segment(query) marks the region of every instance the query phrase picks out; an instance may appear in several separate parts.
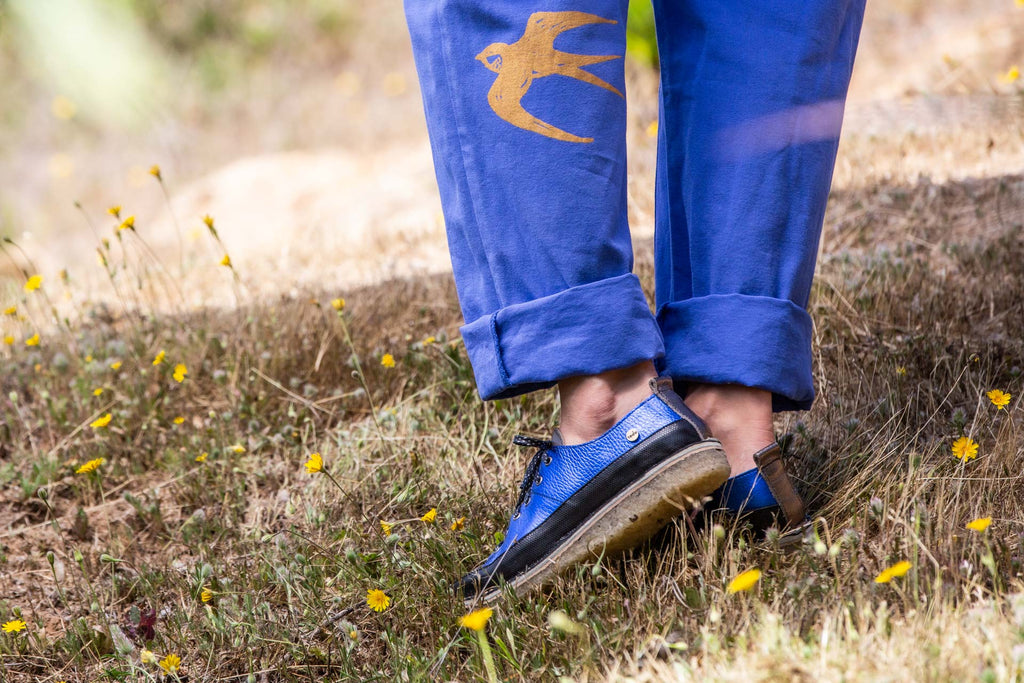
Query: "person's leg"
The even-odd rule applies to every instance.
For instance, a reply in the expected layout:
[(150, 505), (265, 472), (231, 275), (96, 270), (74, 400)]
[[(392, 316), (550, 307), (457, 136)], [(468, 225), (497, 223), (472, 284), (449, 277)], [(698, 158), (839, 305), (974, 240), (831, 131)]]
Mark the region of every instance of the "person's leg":
[[(626, 216), (625, 101), (623, 65), (627, 0), (532, 2), (524, 0), (406, 0), (405, 5), (422, 91), (458, 293), (466, 324), (461, 329), (482, 399), (503, 398), (546, 387), (570, 377), (593, 376), (645, 364), (663, 355), (662, 337), (632, 268), (632, 252)], [(578, 422), (588, 390), (561, 386), (570, 423)]]
[(522, 589), (535, 587), (589, 555), (625, 549), (649, 537), (684, 505), (711, 492), (728, 476), (728, 465), (718, 443), (671, 389), (671, 380), (656, 381), (653, 362), (664, 354), (661, 334), (632, 268), (632, 253), (626, 218), (625, 111), (623, 61), (627, 0), (406, 0), (405, 4), (424, 101), (458, 292), (466, 323), (461, 329), (482, 399), (502, 398), (557, 384), (562, 404), (562, 425), (549, 440), (518, 438), (516, 443), (537, 449), (526, 470), (509, 526), (499, 547), (460, 582), (468, 599), (494, 597), (502, 580)]
[(658, 320), (667, 345), (662, 370), (690, 388), (685, 399), (722, 441), (735, 474), (753, 467), (752, 453), (772, 441), (772, 411), (810, 408), (814, 395), (811, 370), (811, 319), (806, 311), (823, 217), (837, 148), (843, 109), (863, 13), (863, 0), (770, 1), (751, 3), (738, 0), (654, 0), (662, 71), (656, 206), (656, 283)]

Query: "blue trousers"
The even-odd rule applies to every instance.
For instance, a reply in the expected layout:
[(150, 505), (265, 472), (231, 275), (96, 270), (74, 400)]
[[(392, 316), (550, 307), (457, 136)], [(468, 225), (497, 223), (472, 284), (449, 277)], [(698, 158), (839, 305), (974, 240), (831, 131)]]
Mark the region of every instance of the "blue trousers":
[(635, 274), (627, 218), (624, 71), (626, 0), (405, 0), (458, 293), (465, 323), (461, 330), (482, 399), (502, 398), (550, 386), (564, 377), (595, 374), (653, 359), (661, 372), (681, 381), (738, 384), (771, 390), (774, 410), (809, 409), (814, 397), (811, 361), (812, 320), (806, 310), (865, 0), (654, 0), (661, 69), (655, 231), (656, 306), (653, 314)]

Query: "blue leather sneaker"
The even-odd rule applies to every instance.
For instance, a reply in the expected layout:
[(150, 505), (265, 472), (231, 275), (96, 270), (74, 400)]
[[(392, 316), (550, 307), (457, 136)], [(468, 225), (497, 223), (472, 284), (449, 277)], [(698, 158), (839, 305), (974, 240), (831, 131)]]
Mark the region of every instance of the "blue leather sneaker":
[[(718, 489), (711, 494), (711, 500), (703, 506), (702, 512), (707, 513), (723, 510), (736, 517), (738, 521), (750, 524), (756, 534), (762, 534), (770, 527), (776, 527), (788, 537), (801, 530), (808, 521), (803, 503), (787, 474), (781, 458), (781, 448), (776, 441), (754, 454), (755, 468), (730, 478)], [(706, 522), (709, 517), (705, 514), (703, 518)]]
[(670, 378), (651, 380), (652, 394), (598, 439), (580, 445), (562, 445), (557, 429), (549, 442), (517, 436), (514, 443), (538, 448), (528, 466), (505, 538), (496, 550), (460, 582), (467, 604), (496, 599), (503, 583), (521, 593), (542, 586), (568, 568), (589, 557), (605, 556), (634, 547), (723, 483), (731, 472), (719, 441), (711, 438), (705, 425), (672, 390)]

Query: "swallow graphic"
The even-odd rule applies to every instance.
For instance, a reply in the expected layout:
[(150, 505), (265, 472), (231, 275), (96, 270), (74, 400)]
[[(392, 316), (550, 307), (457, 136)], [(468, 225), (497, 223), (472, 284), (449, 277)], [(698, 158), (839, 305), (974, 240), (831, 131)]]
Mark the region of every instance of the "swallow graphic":
[(578, 11), (538, 12), (531, 14), (522, 37), (512, 44), (492, 43), (475, 57), (488, 69), (498, 74), (488, 94), (488, 103), (500, 118), (520, 128), (552, 138), (569, 142), (590, 143), (594, 138), (578, 136), (541, 121), (523, 108), (521, 101), (535, 79), (557, 74), (595, 85), (624, 97), (618, 89), (581, 67), (622, 58), (618, 55), (599, 56), (574, 54), (553, 49), (554, 39), (563, 32), (583, 25), (602, 23), (615, 25), (617, 21)]

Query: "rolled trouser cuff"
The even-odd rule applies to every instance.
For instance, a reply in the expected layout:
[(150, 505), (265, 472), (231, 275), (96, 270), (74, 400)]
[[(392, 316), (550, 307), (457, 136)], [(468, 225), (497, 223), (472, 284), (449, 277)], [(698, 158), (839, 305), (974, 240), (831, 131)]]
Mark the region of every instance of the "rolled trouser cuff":
[(655, 360), (664, 356), (664, 343), (636, 275), (626, 274), (571, 288), (527, 302), (507, 306), (462, 326), (461, 331), (474, 372), (480, 397), (486, 400), (509, 397), (552, 386), (559, 380), (570, 376), (589, 375), (630, 366), (645, 360)]
[(812, 321), (807, 311), (786, 299), (736, 294), (703, 296), (666, 304), (659, 309), (657, 318), (666, 345), (666, 354), (659, 369), (676, 380), (717, 384), (737, 384), (770, 390), (773, 394), (773, 411), (809, 410), (814, 398), (811, 353)]

